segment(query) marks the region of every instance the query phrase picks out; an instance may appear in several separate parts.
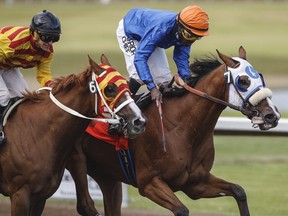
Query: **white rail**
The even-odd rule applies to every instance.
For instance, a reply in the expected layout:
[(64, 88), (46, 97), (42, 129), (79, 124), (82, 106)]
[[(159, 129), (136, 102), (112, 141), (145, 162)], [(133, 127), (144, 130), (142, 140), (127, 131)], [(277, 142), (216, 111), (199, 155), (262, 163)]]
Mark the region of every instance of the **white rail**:
[[(274, 128), (267, 131), (262, 131), (258, 128), (253, 128), (250, 120), (244, 117), (220, 117), (216, 125), (215, 130), (215, 135), (254, 135), (252, 136), (259, 135), (264, 136), (268, 135), (281, 136), (288, 136), (288, 119), (280, 119), (278, 126)], [(69, 172), (65, 170), (61, 185), (52, 197), (53, 198), (57, 198), (76, 199), (76, 194), (74, 182)], [(103, 196), (101, 191), (99, 187), (92, 178), (87, 176), (88, 180), (89, 192), (93, 199), (98, 200), (102, 200)], [(128, 202), (127, 185), (123, 184), (122, 190), (123, 196), (123, 202), (122, 206), (127, 208)]]
[(262, 131), (258, 128), (253, 128), (251, 123), (250, 120), (244, 117), (220, 117), (216, 125), (215, 130), (215, 135), (249, 135), (270, 136), (288, 136), (288, 119), (280, 119), (278, 124), (277, 127), (271, 129), (266, 131)]

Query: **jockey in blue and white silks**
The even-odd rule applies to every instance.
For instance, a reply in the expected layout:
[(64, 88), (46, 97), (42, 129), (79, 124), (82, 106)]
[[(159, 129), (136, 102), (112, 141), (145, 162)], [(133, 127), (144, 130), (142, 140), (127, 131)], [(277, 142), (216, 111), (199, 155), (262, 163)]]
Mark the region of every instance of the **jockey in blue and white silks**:
[(188, 6), (178, 14), (174, 12), (141, 8), (135, 8), (129, 11), (123, 19), (119, 23), (117, 30), (117, 37), (119, 45), (124, 54), (127, 68), (129, 74), (131, 86), (131, 92), (135, 94), (141, 85), (146, 84), (151, 93), (152, 99), (161, 102), (163, 97), (156, 86), (167, 85), (171, 78), (171, 73), (165, 51), (165, 49), (174, 46), (173, 58), (177, 67), (179, 75), (184, 80), (191, 78), (191, 73), (189, 69), (189, 61), (191, 46), (194, 42), (204, 36), (208, 35), (209, 21), (208, 15), (198, 6)]

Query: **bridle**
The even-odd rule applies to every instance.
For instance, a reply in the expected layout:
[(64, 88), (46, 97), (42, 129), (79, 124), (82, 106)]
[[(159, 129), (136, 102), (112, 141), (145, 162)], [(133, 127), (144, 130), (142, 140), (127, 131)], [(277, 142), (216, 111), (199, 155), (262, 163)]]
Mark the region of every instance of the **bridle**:
[(237, 106), (235, 105), (220, 99), (207, 94), (201, 91), (191, 87), (187, 84), (180, 78), (178, 74), (175, 74), (174, 77), (177, 84), (183, 87), (188, 91), (192, 93), (208, 100), (212, 101), (221, 105), (230, 107), (232, 109), (239, 111), (245, 115), (247, 116), (251, 116), (255, 115), (255, 111), (247, 101), (246, 103), (244, 99), (241, 95), (233, 82), (233, 80), (229, 78), (231, 78), (231, 71), (227, 70), (225, 71), (228, 71), (224, 73), (224, 76), (226, 81), (228, 85), (233, 85), (233, 86), (236, 90), (236, 91), (243, 102), (244, 106)]
[[(92, 120), (99, 122), (104, 122), (112, 124), (118, 124), (122, 122), (122, 118), (117, 115), (117, 114), (122, 108), (131, 103), (135, 101), (130, 97), (118, 106), (112, 112), (112, 110), (108, 105), (102, 93), (96, 78), (96, 75), (93, 71), (91, 81), (89, 82), (89, 86), (90, 92), (94, 94), (95, 96), (95, 104), (94, 108), (96, 116), (98, 114), (97, 109), (98, 93), (106, 109), (110, 113), (111, 117), (112, 118), (101, 118), (87, 117), (72, 109), (63, 104), (53, 95), (51, 87), (44, 87), (37, 90), (37, 92), (39, 92), (43, 90), (45, 90), (49, 91), (49, 96), (50, 98), (54, 103), (56, 105), (63, 110), (68, 113), (77, 117)], [(117, 96), (114, 100), (118, 100), (122, 94), (127, 94), (128, 90), (122, 90)], [(99, 75), (99, 77), (103, 76), (106, 72), (106, 70)]]

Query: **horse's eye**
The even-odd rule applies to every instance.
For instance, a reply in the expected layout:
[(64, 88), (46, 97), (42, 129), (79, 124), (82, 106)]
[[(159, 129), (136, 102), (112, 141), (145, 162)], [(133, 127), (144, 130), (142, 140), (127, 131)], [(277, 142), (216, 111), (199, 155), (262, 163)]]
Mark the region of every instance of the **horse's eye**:
[(251, 84), (251, 82), (250, 77), (246, 75), (241, 75), (243, 76), (238, 76), (236, 79), (236, 85), (240, 91), (247, 91), (247, 90)]
[(104, 92), (105, 96), (108, 98), (115, 98), (117, 94), (118, 90), (118, 87), (113, 83), (111, 84), (109, 84), (105, 87)]

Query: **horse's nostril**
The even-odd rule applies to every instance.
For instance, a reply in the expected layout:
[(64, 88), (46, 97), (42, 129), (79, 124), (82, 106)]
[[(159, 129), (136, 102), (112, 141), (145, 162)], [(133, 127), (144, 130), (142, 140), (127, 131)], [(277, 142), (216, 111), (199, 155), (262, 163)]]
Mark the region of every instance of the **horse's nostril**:
[(266, 116), (265, 114), (265, 119), (268, 123), (272, 123), (276, 121), (277, 119), (277, 117), (275, 115), (271, 114), (267, 114)]
[(146, 121), (144, 121), (141, 119), (137, 119), (134, 121), (134, 125), (138, 127), (144, 127), (146, 125)]

